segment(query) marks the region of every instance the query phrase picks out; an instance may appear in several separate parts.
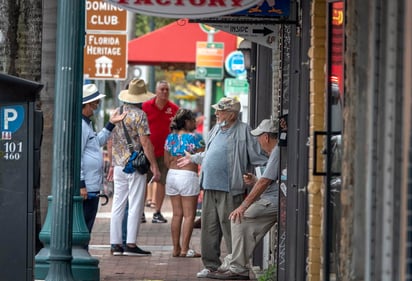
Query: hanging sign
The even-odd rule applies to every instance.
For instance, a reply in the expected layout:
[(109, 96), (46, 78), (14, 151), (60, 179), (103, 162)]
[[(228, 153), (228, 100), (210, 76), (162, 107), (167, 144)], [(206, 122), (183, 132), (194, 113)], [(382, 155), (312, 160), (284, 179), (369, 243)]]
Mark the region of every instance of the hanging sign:
[(84, 49), (84, 77), (87, 79), (96, 79), (110, 80), (125, 79), (126, 75), (127, 55), (127, 34), (99, 34), (86, 34), (86, 45)]
[(103, 0), (86, 0), (86, 37), (84, 51), (84, 62), (83, 73), (85, 79), (106, 80), (111, 80), (126, 79), (127, 75), (126, 71), (127, 65), (127, 36), (126, 32), (127, 22), (127, 11), (116, 6), (111, 5)]
[(106, 0), (110, 3), (119, 7), (136, 13), (158, 17), (173, 18), (188, 18), (192, 19), (197, 18), (206, 18), (232, 14), (241, 11), (259, 3), (262, 0)]
[(86, 30), (89, 31), (95, 30), (96, 31), (116, 31), (125, 32), (127, 27), (127, 11), (118, 7), (112, 5), (102, 0), (86, 0)]
[(212, 26), (218, 29), (235, 35), (270, 48), (275, 48), (275, 44), (274, 44), (276, 37), (275, 38), (277, 28), (273, 26), (261, 24), (252, 24), (230, 23), (211, 23)]
[(219, 80), (223, 78), (224, 49), (224, 43), (220, 42), (211, 42), (213, 43), (205, 42), (197, 42), (196, 55), (196, 79), (212, 79)]

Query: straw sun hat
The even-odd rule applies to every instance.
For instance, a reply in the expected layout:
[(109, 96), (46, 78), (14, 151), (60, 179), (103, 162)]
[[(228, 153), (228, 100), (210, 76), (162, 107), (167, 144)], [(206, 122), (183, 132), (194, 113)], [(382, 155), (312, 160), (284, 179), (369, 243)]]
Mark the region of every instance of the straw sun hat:
[(156, 96), (152, 93), (147, 91), (146, 86), (144, 80), (140, 79), (133, 79), (129, 84), (129, 86), (127, 90), (122, 90), (118, 96), (119, 100), (126, 103), (135, 104), (141, 103), (146, 101)]

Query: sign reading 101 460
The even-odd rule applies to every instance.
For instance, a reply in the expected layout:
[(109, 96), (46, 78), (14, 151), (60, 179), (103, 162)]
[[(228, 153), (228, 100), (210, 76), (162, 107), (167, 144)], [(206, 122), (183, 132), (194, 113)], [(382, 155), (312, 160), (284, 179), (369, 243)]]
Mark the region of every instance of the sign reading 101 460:
[(24, 120), (24, 107), (20, 105), (14, 105), (12, 106), (8, 106), (0, 107), (0, 128), (2, 144), (3, 147), (0, 148), (0, 155), (2, 159), (9, 160), (19, 160), (23, 149), (23, 143), (20, 141), (12, 141), (14, 133), (20, 129), (23, 124)]

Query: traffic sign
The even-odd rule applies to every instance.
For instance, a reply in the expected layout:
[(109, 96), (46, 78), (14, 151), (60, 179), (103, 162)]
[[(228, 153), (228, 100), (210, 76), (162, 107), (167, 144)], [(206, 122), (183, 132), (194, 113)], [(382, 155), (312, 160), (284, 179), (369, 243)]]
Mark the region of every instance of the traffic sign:
[(242, 52), (240, 51), (235, 51), (230, 53), (227, 57), (225, 61), (225, 68), (228, 73), (233, 76), (239, 78), (245, 78), (247, 74), (247, 72), (245, 68), (244, 56)]
[(274, 43), (276, 37), (275, 30), (277, 29), (273, 25), (251, 24), (224, 23), (211, 23), (212, 26), (218, 29), (238, 36), (253, 42), (272, 48), (276, 47)]
[(112, 5), (102, 0), (86, 0), (86, 30), (91, 31), (91, 30), (106, 31), (121, 31), (125, 32), (127, 28), (127, 10)]
[(230, 78), (226, 78), (224, 82), (224, 92), (226, 96), (230, 97), (243, 95), (247, 95), (249, 92), (249, 84), (246, 79)]
[(84, 49), (84, 75), (86, 79), (126, 79), (127, 49), (127, 34), (95, 34), (86, 34), (86, 45)]
[(205, 42), (197, 42), (196, 55), (196, 79), (212, 79), (219, 80), (223, 78), (223, 73), (224, 51), (224, 43), (220, 42), (211, 42), (213, 43)]

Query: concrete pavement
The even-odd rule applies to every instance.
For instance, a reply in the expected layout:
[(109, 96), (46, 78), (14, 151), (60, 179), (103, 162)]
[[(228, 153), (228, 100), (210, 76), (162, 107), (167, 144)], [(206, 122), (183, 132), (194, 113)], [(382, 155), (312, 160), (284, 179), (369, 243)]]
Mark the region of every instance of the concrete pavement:
[[(144, 257), (122, 256), (113, 256), (110, 254), (109, 231), (111, 202), (105, 206), (101, 206), (97, 216), (92, 235), (89, 250), (90, 254), (99, 259), (100, 277), (100, 281), (139, 281), (143, 280), (147, 281), (151, 280), (174, 281), (189, 280), (187, 281), (214, 280), (206, 278), (197, 278), (195, 274), (203, 268), (201, 258), (182, 258), (172, 257), (172, 244), (170, 230), (171, 214), (172, 216), (170, 199), (166, 196), (162, 212), (168, 222), (164, 224), (153, 224), (151, 221), (153, 213), (153, 209), (146, 207), (145, 211), (147, 223), (142, 224), (137, 241), (139, 247), (152, 252), (152, 256)], [(194, 229), (191, 241), (191, 247), (200, 253), (200, 229)], [(224, 251), (222, 255), (227, 255)]]

